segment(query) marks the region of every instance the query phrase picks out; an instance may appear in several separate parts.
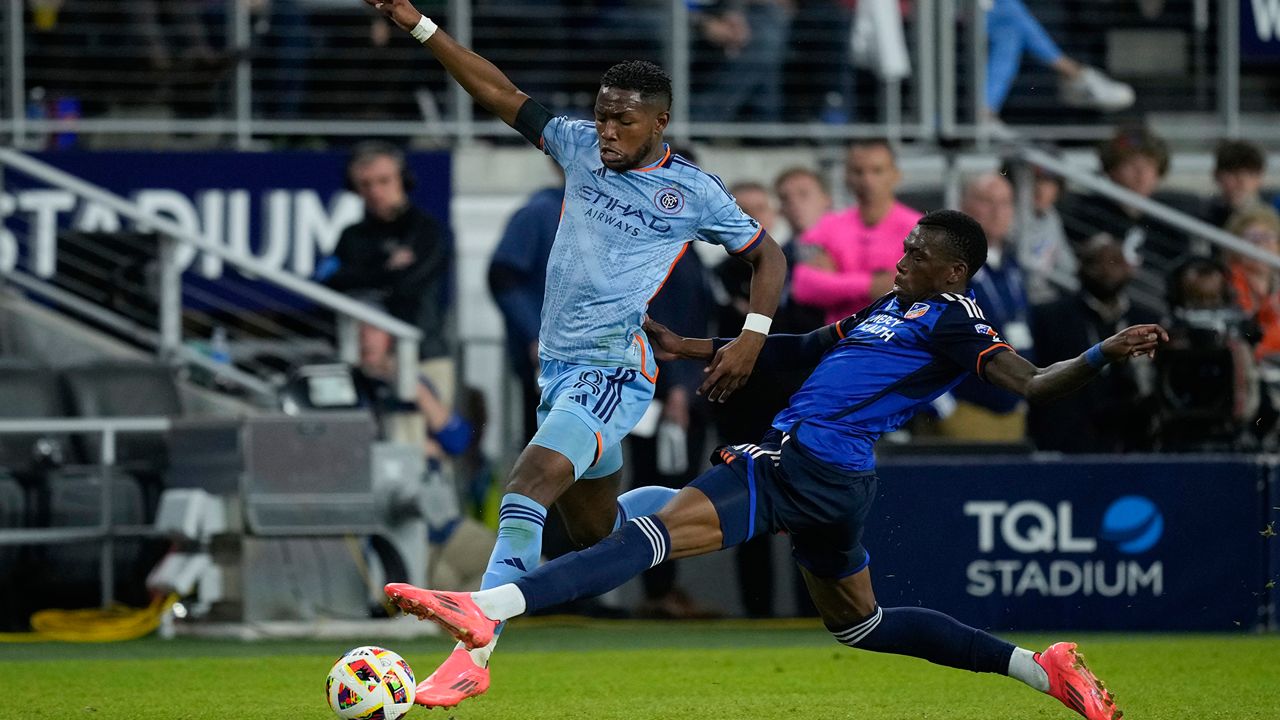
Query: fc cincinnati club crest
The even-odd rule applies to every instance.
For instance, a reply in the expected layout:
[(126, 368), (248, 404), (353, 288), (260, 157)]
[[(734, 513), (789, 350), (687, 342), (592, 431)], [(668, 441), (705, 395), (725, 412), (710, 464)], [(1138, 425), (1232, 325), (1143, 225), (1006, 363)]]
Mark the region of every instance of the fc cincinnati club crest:
[(995, 341), (999, 339), (999, 336), (996, 330), (990, 326), (985, 324), (975, 324), (975, 330), (980, 334), (989, 336)]
[(656, 207), (662, 212), (666, 214), (673, 215), (678, 214), (683, 208), (685, 204), (684, 197), (677, 188), (670, 187), (660, 189), (655, 195), (653, 199)]
[(914, 303), (905, 314), (905, 318), (909, 320), (921, 317), (928, 313), (930, 306), (926, 303)]

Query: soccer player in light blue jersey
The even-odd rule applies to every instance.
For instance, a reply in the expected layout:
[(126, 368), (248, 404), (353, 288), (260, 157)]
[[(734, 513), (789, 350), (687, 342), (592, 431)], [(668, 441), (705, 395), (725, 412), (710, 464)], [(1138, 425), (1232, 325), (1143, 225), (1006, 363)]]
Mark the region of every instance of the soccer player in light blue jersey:
[[(700, 393), (718, 402), (744, 384), (764, 343), (786, 274), (783, 253), (757, 222), (742, 212), (720, 180), (673, 153), (663, 140), (672, 98), (670, 77), (654, 64), (637, 60), (613, 66), (603, 76), (594, 108), (595, 123), (555, 116), (515, 87), (503, 73), (485, 59), (458, 44), (405, 0), (364, 0), (424, 44), (473, 98), (558, 162), (566, 174), (565, 204), (549, 261), (539, 339), (539, 429), (514, 466), (501, 505), (498, 539), (482, 587), (490, 588), (516, 581), (537, 566), (548, 505), (556, 503), (575, 542), (586, 546), (610, 534), (619, 521), (656, 513), (675, 492), (667, 488), (645, 487), (616, 498), (622, 462), (620, 442), (642, 416), (652, 398), (658, 367), (641, 323), (647, 306), (693, 239), (716, 244), (753, 266), (749, 314), (742, 333), (715, 353)], [(491, 642), (470, 650), (460, 644), (445, 663), (417, 687), (415, 702), (428, 706), (451, 706), (488, 689)]]

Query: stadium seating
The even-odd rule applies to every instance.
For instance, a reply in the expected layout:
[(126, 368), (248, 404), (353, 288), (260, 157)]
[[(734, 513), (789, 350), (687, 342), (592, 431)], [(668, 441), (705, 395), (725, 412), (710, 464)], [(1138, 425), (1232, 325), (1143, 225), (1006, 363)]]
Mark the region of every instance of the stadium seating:
[[(0, 418), (56, 418), (66, 416), (64, 400), (55, 370), (25, 361), (5, 359), (0, 362)], [(5, 468), (18, 479), (28, 483), (34, 482), (43, 466), (59, 463), (70, 448), (69, 438), (64, 435), (52, 434), (43, 436), (29, 435), (0, 435), (0, 468)]]

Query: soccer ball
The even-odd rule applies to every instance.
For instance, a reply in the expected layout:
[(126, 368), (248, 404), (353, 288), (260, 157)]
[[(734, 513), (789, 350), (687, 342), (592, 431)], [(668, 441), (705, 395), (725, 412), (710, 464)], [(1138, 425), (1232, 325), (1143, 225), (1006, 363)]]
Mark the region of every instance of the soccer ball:
[(406, 661), (394, 652), (376, 646), (361, 646), (347, 652), (332, 667), (326, 681), (326, 695), (330, 707), (342, 720), (397, 720), (413, 707), (415, 684), (413, 673)]

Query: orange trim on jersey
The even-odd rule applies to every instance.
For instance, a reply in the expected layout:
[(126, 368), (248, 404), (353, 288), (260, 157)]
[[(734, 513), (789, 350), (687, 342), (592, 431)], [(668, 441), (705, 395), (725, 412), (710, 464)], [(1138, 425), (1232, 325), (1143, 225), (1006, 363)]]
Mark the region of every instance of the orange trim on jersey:
[(835, 322), (835, 326), (836, 330), (839, 339), (845, 339), (845, 334), (842, 326), (843, 320)]
[(975, 373), (981, 375), (981, 370), (983, 362), (983, 357), (995, 350), (999, 348), (1004, 348), (1011, 351), (1014, 349), (1011, 346), (1005, 343), (997, 343), (979, 353), (976, 360), (976, 366)]
[(657, 296), (673, 272), (675, 267), (689, 248), (690, 243), (686, 242), (676, 257), (671, 264), (667, 272), (659, 286), (646, 302), (646, 307)]
[(562, 199), (562, 204), (558, 220), (558, 224), (562, 220), (566, 204), (566, 199)]
[(653, 164), (644, 168), (640, 168), (636, 169), (636, 172), (650, 172), (664, 166), (670, 158), (672, 153), (669, 144), (665, 148), (665, 154), (660, 160)]
[(754, 248), (764, 232), (764, 228), (762, 226), (752, 238), (739, 250), (730, 252), (731, 255), (737, 255), (748, 252)]
[(647, 349), (644, 342), (643, 337), (639, 332), (634, 335), (641, 348), (640, 371), (642, 375), (652, 383), (656, 384), (658, 374), (658, 370), (656, 367), (652, 376), (645, 370), (647, 366), (646, 361)]
[(603, 442), (601, 432), (594, 432), (597, 443), (597, 446), (594, 458), (590, 466), (595, 466), (601, 458), (603, 453)]

